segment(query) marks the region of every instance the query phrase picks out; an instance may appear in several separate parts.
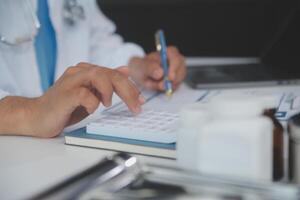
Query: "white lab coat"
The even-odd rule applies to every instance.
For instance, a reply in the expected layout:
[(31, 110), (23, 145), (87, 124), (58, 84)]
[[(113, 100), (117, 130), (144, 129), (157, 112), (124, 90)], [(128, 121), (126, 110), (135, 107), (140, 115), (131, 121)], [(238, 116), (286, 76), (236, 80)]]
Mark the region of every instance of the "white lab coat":
[[(49, 0), (50, 17), (52, 21), (56, 34), (58, 55), (55, 76), (56, 81), (67, 68), (80, 62), (88, 62), (107, 67), (116, 67), (128, 64), (129, 59), (133, 56), (143, 56), (144, 52), (142, 48), (135, 44), (131, 43), (124, 43), (121, 37), (115, 33), (116, 28), (114, 24), (107, 18), (103, 14), (97, 7), (95, 0), (78, 0), (78, 3), (84, 7), (86, 18), (82, 21), (78, 21), (73, 27), (66, 24), (63, 20), (63, 0)], [(33, 42), (18, 47), (10, 47), (0, 43), (0, 99), (8, 95), (15, 95), (29, 97), (36, 97), (41, 95), (42, 91), (39, 73), (39, 69), (36, 60)], [(36, 9), (37, 5), (37, 0), (32, 0), (33, 7)], [(9, 20), (9, 16), (8, 18), (3, 20)], [(0, 26), (2, 19), (0, 19)]]

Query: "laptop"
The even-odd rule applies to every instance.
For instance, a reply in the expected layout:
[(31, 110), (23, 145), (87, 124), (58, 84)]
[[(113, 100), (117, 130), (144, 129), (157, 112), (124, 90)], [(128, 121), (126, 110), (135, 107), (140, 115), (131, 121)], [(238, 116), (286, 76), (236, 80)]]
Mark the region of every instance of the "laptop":
[(298, 4), (289, 14), (279, 30), (268, 46), (261, 54), (259, 62), (246, 64), (230, 64), (194, 67), (188, 68), (187, 83), (195, 88), (216, 88), (239, 87), (266, 86), (272, 85), (293, 84), (300, 83), (300, 4)]

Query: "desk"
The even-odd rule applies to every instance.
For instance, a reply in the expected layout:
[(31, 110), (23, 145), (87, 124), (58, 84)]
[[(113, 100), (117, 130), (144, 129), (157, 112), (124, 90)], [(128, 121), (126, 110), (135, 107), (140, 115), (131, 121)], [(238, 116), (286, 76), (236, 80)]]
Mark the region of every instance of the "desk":
[[(43, 139), (27, 137), (13, 136), (0, 136), (0, 199), (10, 200), (11, 199), (23, 199), (31, 196), (47, 188), (52, 186), (65, 179), (83, 170), (99, 161), (102, 157), (115, 153), (110, 151), (65, 145), (63, 135), (52, 139)], [(166, 159), (142, 156), (138, 156), (141, 161), (145, 163), (149, 162), (167, 165), (174, 165), (175, 161)]]

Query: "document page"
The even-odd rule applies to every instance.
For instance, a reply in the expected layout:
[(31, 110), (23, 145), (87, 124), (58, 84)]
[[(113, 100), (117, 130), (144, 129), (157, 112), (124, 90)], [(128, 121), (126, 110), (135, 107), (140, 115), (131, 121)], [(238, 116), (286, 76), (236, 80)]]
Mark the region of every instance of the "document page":
[[(178, 113), (182, 108), (184, 106), (188, 104), (196, 102), (204, 96), (207, 92), (206, 90), (196, 90), (192, 89), (185, 84), (182, 84), (173, 94), (171, 97), (166, 96), (165, 94), (161, 92), (159, 93), (151, 91), (143, 91), (142, 94), (145, 97), (146, 101), (144, 105), (142, 107), (143, 110), (150, 110), (167, 111), (173, 113)], [(118, 103), (120, 104), (116, 104), (110, 108), (108, 109), (112, 109), (117, 106), (119, 107), (122, 106), (122, 107), (127, 106), (123, 103)]]

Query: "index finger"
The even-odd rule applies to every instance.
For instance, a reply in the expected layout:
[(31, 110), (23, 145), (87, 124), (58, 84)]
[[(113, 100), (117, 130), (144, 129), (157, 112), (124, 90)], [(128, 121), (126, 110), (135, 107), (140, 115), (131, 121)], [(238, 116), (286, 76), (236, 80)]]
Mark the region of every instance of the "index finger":
[(141, 105), (144, 101), (143, 97), (140, 94), (140, 92), (130, 80), (119, 72), (115, 71), (112, 75), (111, 79), (114, 90), (116, 93), (124, 102), (128, 107), (130, 111), (137, 114), (141, 112)]

